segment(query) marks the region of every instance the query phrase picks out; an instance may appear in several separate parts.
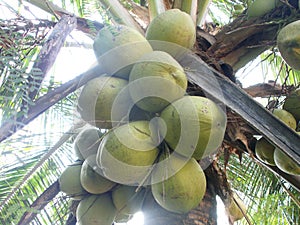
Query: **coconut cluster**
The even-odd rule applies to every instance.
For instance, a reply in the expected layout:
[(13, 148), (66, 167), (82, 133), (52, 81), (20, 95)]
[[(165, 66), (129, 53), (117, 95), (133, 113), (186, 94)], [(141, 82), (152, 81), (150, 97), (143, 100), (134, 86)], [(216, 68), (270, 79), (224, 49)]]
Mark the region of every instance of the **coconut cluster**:
[[(290, 157), (280, 149), (268, 141), (265, 137), (261, 137), (256, 143), (255, 148), (255, 152), (258, 159), (264, 163), (271, 166), (275, 166), (285, 173), (292, 175), (300, 175), (300, 166)], [(282, 108), (277, 108), (272, 111), (273, 115), (276, 117), (297, 133), (300, 135), (300, 132), (296, 132), (297, 128), (297, 124), (299, 123), (299, 117), (300, 99), (300, 95), (298, 95), (299, 89), (298, 89), (293, 92), (286, 98)]]
[(188, 80), (184, 68), (177, 59), (194, 46), (195, 38), (195, 25), (189, 15), (177, 9), (173, 9), (162, 13), (152, 20), (144, 36), (129, 27), (121, 25), (109, 25), (100, 30), (94, 42), (94, 51), (99, 63), (106, 70), (106, 74), (102, 75), (88, 82), (83, 88), (78, 99), (77, 109), (82, 119), (90, 125), (81, 131), (77, 136), (74, 142), (74, 148), (78, 161), (73, 165), (68, 166), (59, 179), (61, 191), (73, 199), (79, 201), (76, 216), (78, 224), (109, 224), (128, 221), (134, 213), (142, 209), (146, 193), (151, 195), (161, 208), (176, 213), (186, 213), (199, 205), (206, 191), (206, 178), (202, 168), (199, 164), (199, 160), (216, 152), (223, 140), (226, 126), (226, 113), (213, 101), (204, 97), (187, 95)]

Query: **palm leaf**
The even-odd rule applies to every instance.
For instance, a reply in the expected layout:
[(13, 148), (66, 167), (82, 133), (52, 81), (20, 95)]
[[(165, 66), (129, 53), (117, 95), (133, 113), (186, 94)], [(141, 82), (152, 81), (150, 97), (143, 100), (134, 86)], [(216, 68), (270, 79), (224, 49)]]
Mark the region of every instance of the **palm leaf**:
[[(23, 101), (28, 105), (32, 105), (32, 99), (29, 98), (28, 93), (28, 83), (29, 79), (39, 80), (40, 73), (36, 70), (32, 70), (32, 66), (33, 60), (39, 52), (40, 46), (44, 41), (44, 39), (47, 34), (47, 29), (53, 25), (50, 21), (49, 23), (42, 21), (34, 21), (39, 23), (37, 26), (29, 26), (34, 22), (32, 21), (16, 15), (16, 19), (0, 20), (0, 25), (5, 28), (0, 30), (0, 41), (4, 47), (1, 50), (0, 61), (1, 59), (0, 80), (0, 106), (2, 109), (2, 114), (0, 117), (5, 120), (13, 116), (18, 116), (22, 114), (26, 114), (26, 108), (23, 108), (23, 112), (19, 112)], [(14, 10), (12, 13), (16, 13)]]
[[(72, 145), (66, 143), (50, 155), (46, 153), (47, 158), (41, 163), (41, 166), (36, 166), (41, 162), (41, 158), (45, 158), (45, 153), (36, 155), (34, 158), (24, 159), (24, 164), (15, 168), (11, 168), (8, 170), (3, 170), (1, 178), (0, 188), (2, 193), (1, 198), (5, 197), (5, 202), (2, 200), (2, 208), (0, 217), (3, 222), (2, 224), (7, 224), (12, 221), (17, 222), (25, 211), (31, 211), (30, 205), (59, 177), (62, 171), (66, 166), (75, 160)], [(54, 207), (50, 207), (52, 204), (48, 205), (48, 210), (37, 213), (47, 213), (50, 217), (50, 221), (42, 224), (52, 224), (56, 220), (58, 215), (62, 216), (62, 213), (57, 214), (56, 210), (67, 210), (65, 200), (61, 195), (57, 199), (53, 199), (51, 203), (57, 205)], [(14, 210), (18, 205), (19, 210)], [(61, 220), (56, 224), (62, 224)]]
[[(8, 163), (1, 167), (0, 180), (0, 187), (1, 193), (0, 197), (1, 213), (0, 217), (4, 224), (14, 223), (18, 221), (24, 212), (31, 210), (30, 206), (35, 199), (54, 182), (55, 182), (64, 168), (74, 160), (74, 154), (71, 143), (65, 142), (73, 135), (74, 129), (62, 136), (65, 129), (73, 123), (74, 116), (73, 112), (74, 108), (74, 100), (73, 98), (70, 105), (70, 100), (62, 101), (54, 107), (47, 111), (23, 130), (17, 133), (5, 142), (1, 144), (2, 148), (8, 159), (15, 158)], [(63, 197), (60, 202), (56, 199), (53, 200), (57, 206), (51, 207), (45, 212), (40, 212), (50, 215), (51, 221), (44, 224), (53, 224), (53, 218), (57, 216), (56, 207), (61, 210), (66, 210), (66, 203)], [(49, 148), (55, 140), (59, 141), (49, 151)], [(13, 210), (18, 206), (20, 210)], [(56, 121), (55, 124), (47, 121)], [(37, 220), (43, 218), (36, 216)], [(15, 151), (17, 145), (19, 150)], [(61, 220), (59, 220), (58, 224), (61, 224)], [(22, 145), (17, 144), (22, 142)]]
[(280, 55), (277, 49), (273, 49), (272, 51), (267, 51), (262, 54), (261, 57), (262, 60), (261, 65), (265, 74), (273, 74), (274, 78), (274, 80), (278, 82), (279, 84), (286, 85), (286, 86), (293, 85), (297, 86), (300, 82), (300, 73), (299, 71), (294, 69), (287, 65), (283, 59)]
[(94, 7), (97, 1), (79, 0), (71, 0), (67, 1), (65, 0), (61, 0), (62, 8), (66, 9), (69, 12), (74, 12), (75, 14), (76, 15), (80, 17), (87, 17), (90, 15), (91, 15), (92, 10)]
[[(233, 189), (239, 194), (248, 207), (247, 215), (250, 217), (252, 224), (269, 224), (273, 225), (282, 224), (299, 224), (300, 220), (296, 215), (299, 215), (300, 209), (298, 205), (294, 202), (293, 198), (300, 199), (300, 193), (287, 183), (262, 166), (259, 162), (255, 161), (249, 157), (243, 157), (241, 163), (237, 157), (231, 157), (231, 160), (227, 166), (227, 170), (228, 177)], [(237, 224), (248, 224), (246, 220), (244, 219)]]

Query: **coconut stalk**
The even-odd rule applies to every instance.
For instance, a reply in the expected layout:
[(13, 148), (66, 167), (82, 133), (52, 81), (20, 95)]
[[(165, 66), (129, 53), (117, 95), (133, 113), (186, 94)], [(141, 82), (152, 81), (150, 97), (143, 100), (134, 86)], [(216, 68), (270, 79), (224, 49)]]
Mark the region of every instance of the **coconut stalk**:
[(296, 13), (291, 16), (291, 11), (289, 7), (285, 5), (282, 5), (275, 10), (261, 18), (256, 18), (248, 19), (247, 14), (242, 14), (231, 23), (225, 26), (214, 36), (216, 40), (206, 52), (210, 56), (218, 60), (221, 60), (231, 66), (235, 72), (241, 68), (248, 62), (255, 58), (267, 48), (270, 49), (271, 47), (276, 45), (276, 38), (278, 31), (278, 29), (284, 25), (300, 19), (300, 14)]
[(201, 26), (202, 24), (208, 9), (211, 2), (211, 0), (198, 0), (197, 3), (198, 1), (197, 8), (197, 20), (196, 22), (197, 26)]
[(42, 113), (67, 96), (85, 84), (90, 80), (104, 74), (103, 69), (98, 65), (67, 82), (56, 88), (50, 91), (46, 94), (39, 98), (34, 101), (34, 104), (29, 106), (28, 113), (26, 116), (21, 116), (17, 118), (17, 119), (13, 117), (9, 119), (2, 124), (0, 128), (0, 142), (5, 140), (17, 131), (21, 129), (28, 124), (38, 116)]
[(103, 8), (107, 9), (109, 14), (113, 20), (115, 24), (122, 24), (133, 28), (137, 30), (141, 33), (144, 34), (144, 32), (137, 22), (136, 22), (130, 14), (118, 0), (99, 0), (100, 4), (104, 7)]
[(27, 181), (48, 159), (65, 143), (66, 143), (77, 130), (85, 125), (85, 122), (81, 121), (79, 122), (73, 126), (65, 133), (63, 135), (54, 146), (50, 148), (48, 152), (44, 154), (42, 158), (34, 166), (28, 173), (27, 172), (21, 181), (21, 182), (17, 184), (1, 203), (0, 206), (0, 210), (4, 209), (3, 208), (7, 203)]
[(131, 4), (132, 9), (131, 11), (135, 16), (136, 21), (144, 28), (142, 29), (146, 29), (150, 22), (149, 13), (149, 7), (142, 6), (138, 4), (131, 0), (130, 2)]
[(243, 46), (238, 49), (233, 51), (227, 55), (226, 54), (226, 58), (222, 59), (223, 61), (231, 66), (234, 72), (235, 72), (241, 68), (242, 68), (248, 63), (253, 60), (269, 48), (269, 46), (267, 45), (265, 46), (261, 46), (253, 47)]
[(84, 18), (78, 17), (69, 12), (62, 8), (48, 1), (34, 0), (24, 0), (31, 4), (35, 6), (56, 17), (57, 21), (58, 20), (63, 16), (67, 16), (66, 15), (73, 17), (77, 19), (76, 29), (81, 31), (86, 34), (92, 38), (94, 38), (98, 32), (98, 30), (102, 29), (104, 25), (102, 23)]
[(171, 7), (170, 6), (166, 1), (162, 0), (149, 0), (148, 3), (149, 12), (150, 22), (158, 15), (162, 13)]
[[(76, 26), (76, 18), (68, 16), (63, 16), (60, 20), (54, 27), (51, 34), (45, 43), (40, 51), (36, 61), (34, 62), (33, 66), (33, 70), (39, 69), (42, 73), (37, 77), (29, 77), (28, 80), (29, 85), (28, 90), (29, 99), (33, 100), (36, 96), (41, 85), (48, 72), (52, 67), (55, 61), (57, 56), (61, 49), (67, 37), (73, 30)], [(22, 105), (26, 104), (24, 101)]]
[(30, 206), (30, 209), (32, 209), (32, 211), (30, 210), (26, 211), (22, 216), (19, 222), (18, 221), (18, 225), (25, 225), (30, 224), (31, 221), (36, 217), (38, 213), (35, 211), (43, 210), (44, 208), (48, 203), (50, 201), (56, 197), (60, 191), (59, 186), (58, 180), (57, 180), (44, 191)]
[[(300, 162), (300, 136), (292, 130), (280, 120), (274, 116), (268, 111), (236, 86), (222, 76), (222, 75), (208, 67), (203, 61), (193, 54), (188, 54), (181, 60), (182, 65), (196, 65), (190, 68), (186, 71), (189, 81), (200, 87), (204, 92), (218, 100), (230, 108), (238, 114), (255, 129), (266, 137), (269, 141), (282, 150), (296, 162)], [(281, 134), (287, 134), (284, 136)]]
[(197, 7), (198, 1), (196, 0), (175, 0), (174, 3), (174, 8), (178, 8), (183, 11), (189, 14), (192, 18), (194, 23), (196, 24), (197, 18)]
[(50, 1), (44, 0), (24, 0), (43, 10), (57, 17), (57, 14), (58, 12), (63, 13), (68, 15), (72, 15), (71, 14), (62, 8), (56, 5)]

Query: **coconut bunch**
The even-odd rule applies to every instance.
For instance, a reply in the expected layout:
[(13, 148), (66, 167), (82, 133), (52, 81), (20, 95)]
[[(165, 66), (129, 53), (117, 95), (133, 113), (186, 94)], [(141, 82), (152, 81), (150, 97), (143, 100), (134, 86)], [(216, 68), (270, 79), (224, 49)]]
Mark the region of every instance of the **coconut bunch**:
[(75, 201), (80, 201), (76, 213), (77, 222), (84, 225), (95, 224), (109, 224), (128, 221), (134, 213), (142, 209), (145, 193), (150, 193), (159, 206), (171, 212), (180, 213), (186, 213), (199, 205), (206, 191), (206, 178), (202, 169), (198, 162), (203, 158), (211, 155), (216, 152), (223, 140), (226, 126), (226, 115), (218, 105), (208, 98), (188, 95), (186, 91), (188, 83), (184, 68), (180, 63), (180, 58), (193, 47), (196, 37), (194, 22), (189, 15), (177, 9), (171, 9), (155, 17), (149, 25), (144, 36), (132, 28), (122, 25), (109, 25), (100, 30), (94, 41), (94, 51), (100, 65), (105, 69), (106, 73), (90, 81), (83, 87), (78, 100), (77, 109), (82, 119), (90, 125), (78, 134), (74, 142), (74, 151), (78, 159), (74, 164), (67, 167), (60, 177), (60, 190)]
[[(265, 137), (261, 137), (256, 143), (255, 150), (256, 155), (259, 160), (266, 164), (271, 166), (275, 166), (285, 173), (292, 175), (300, 175), (300, 166), (290, 157), (286, 154), (280, 149), (268, 141)], [(296, 132), (297, 127), (297, 123), (299, 123), (299, 117), (297, 117), (299, 112), (298, 110), (294, 110), (295, 108), (299, 108), (300, 104), (300, 98), (297, 94), (300, 90), (296, 90), (286, 98), (282, 108), (277, 108), (272, 111), (273, 115), (276, 117), (297, 133), (300, 135), (300, 132)], [(293, 104), (290, 104), (292, 100)]]

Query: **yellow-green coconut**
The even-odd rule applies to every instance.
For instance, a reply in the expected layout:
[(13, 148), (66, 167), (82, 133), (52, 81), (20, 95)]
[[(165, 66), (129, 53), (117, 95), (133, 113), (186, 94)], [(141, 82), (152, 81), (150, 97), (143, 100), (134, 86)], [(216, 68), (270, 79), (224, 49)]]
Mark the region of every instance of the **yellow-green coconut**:
[(79, 163), (78, 163), (67, 166), (62, 173), (59, 178), (59, 183), (60, 191), (61, 191), (73, 199), (78, 200), (82, 199), (87, 193), (82, 186), (80, 180), (80, 176), (82, 165)]
[(155, 167), (152, 176), (152, 180), (153, 184), (151, 186), (152, 193), (154, 198), (159, 205), (165, 209), (171, 212), (180, 213), (187, 213), (192, 209), (198, 206), (201, 201), (202, 200), (206, 190), (206, 178), (204, 173), (202, 169), (195, 159), (193, 158), (188, 159), (184, 157), (180, 156), (175, 156), (172, 153), (173, 157), (168, 158), (164, 161), (160, 161), (159, 165)]
[(279, 51), (281, 55), (288, 65), (297, 70), (300, 70), (300, 20), (291, 23), (282, 28), (279, 32), (277, 36), (277, 44)]
[(77, 105), (77, 109), (81, 116), (83, 120), (99, 128), (105, 129), (109, 129), (118, 124), (122, 122), (124, 118), (128, 117), (129, 111), (129, 107), (132, 103), (127, 87), (128, 81), (120, 78), (115, 77), (103, 76), (94, 79), (88, 82), (83, 88), (80, 94)]
[(113, 190), (112, 195), (113, 202), (118, 212), (119, 213), (127, 215), (132, 215), (136, 213), (141, 210), (141, 209), (145, 195), (145, 188), (140, 188), (137, 192), (137, 187), (135, 186), (120, 185)]
[(255, 152), (258, 159), (265, 163), (269, 165), (275, 166), (274, 155), (275, 146), (273, 145), (269, 142), (263, 137), (256, 142), (255, 148)]
[(103, 138), (100, 144), (96, 160), (97, 164), (102, 170), (104, 175), (109, 179), (117, 183), (129, 185), (140, 185), (148, 173), (157, 156), (159, 151), (155, 143), (152, 139), (148, 121), (134, 121), (110, 130)]
[(153, 19), (149, 25), (146, 32), (146, 38), (148, 39), (154, 50), (158, 50), (167, 52), (173, 56), (175, 56), (178, 51), (182, 51), (182, 48), (187, 49), (191, 49), (195, 43), (196, 37), (196, 27), (190, 15), (178, 9), (170, 9), (160, 14)]
[(102, 134), (100, 130), (98, 128), (94, 127), (88, 127), (84, 129), (80, 131), (80, 132), (77, 136), (74, 141), (74, 147), (75, 153), (78, 158), (78, 159), (83, 160), (87, 158), (89, 156), (97, 153), (101, 138)]
[(187, 77), (182, 67), (172, 56), (165, 52), (161, 51), (153, 51), (153, 52), (146, 54), (142, 57), (139, 60), (134, 66), (129, 77), (129, 91), (132, 98), (136, 105), (145, 111), (154, 112), (160, 111), (164, 108), (171, 102), (182, 97), (185, 93), (187, 86)]
[(222, 109), (215, 103), (211, 100), (207, 98), (196, 96), (185, 96), (177, 100), (168, 106), (161, 112), (159, 125), (160, 133), (165, 134), (164, 139), (172, 149), (186, 157), (193, 157), (198, 160), (215, 152), (221, 144), (224, 137), (226, 126), (226, 115)]
[(104, 67), (105, 71), (110, 75), (115, 75), (127, 79), (133, 64), (144, 54), (152, 51), (152, 47), (141, 33), (134, 29), (124, 25), (108, 25), (99, 31), (94, 41), (93, 48), (96, 56), (100, 65)]
[(115, 182), (111, 181), (104, 177), (100, 170), (100, 168), (96, 167), (96, 154), (92, 155), (91, 155), (83, 162), (81, 170), (80, 179), (81, 184), (84, 189), (88, 192), (94, 194), (101, 194), (106, 192), (113, 188), (116, 184)]
[(81, 200), (77, 208), (76, 213), (77, 224), (80, 225), (111, 225), (113, 222), (116, 216), (116, 210), (113, 204), (110, 193), (104, 193), (106, 194), (96, 195), (91, 195)]

